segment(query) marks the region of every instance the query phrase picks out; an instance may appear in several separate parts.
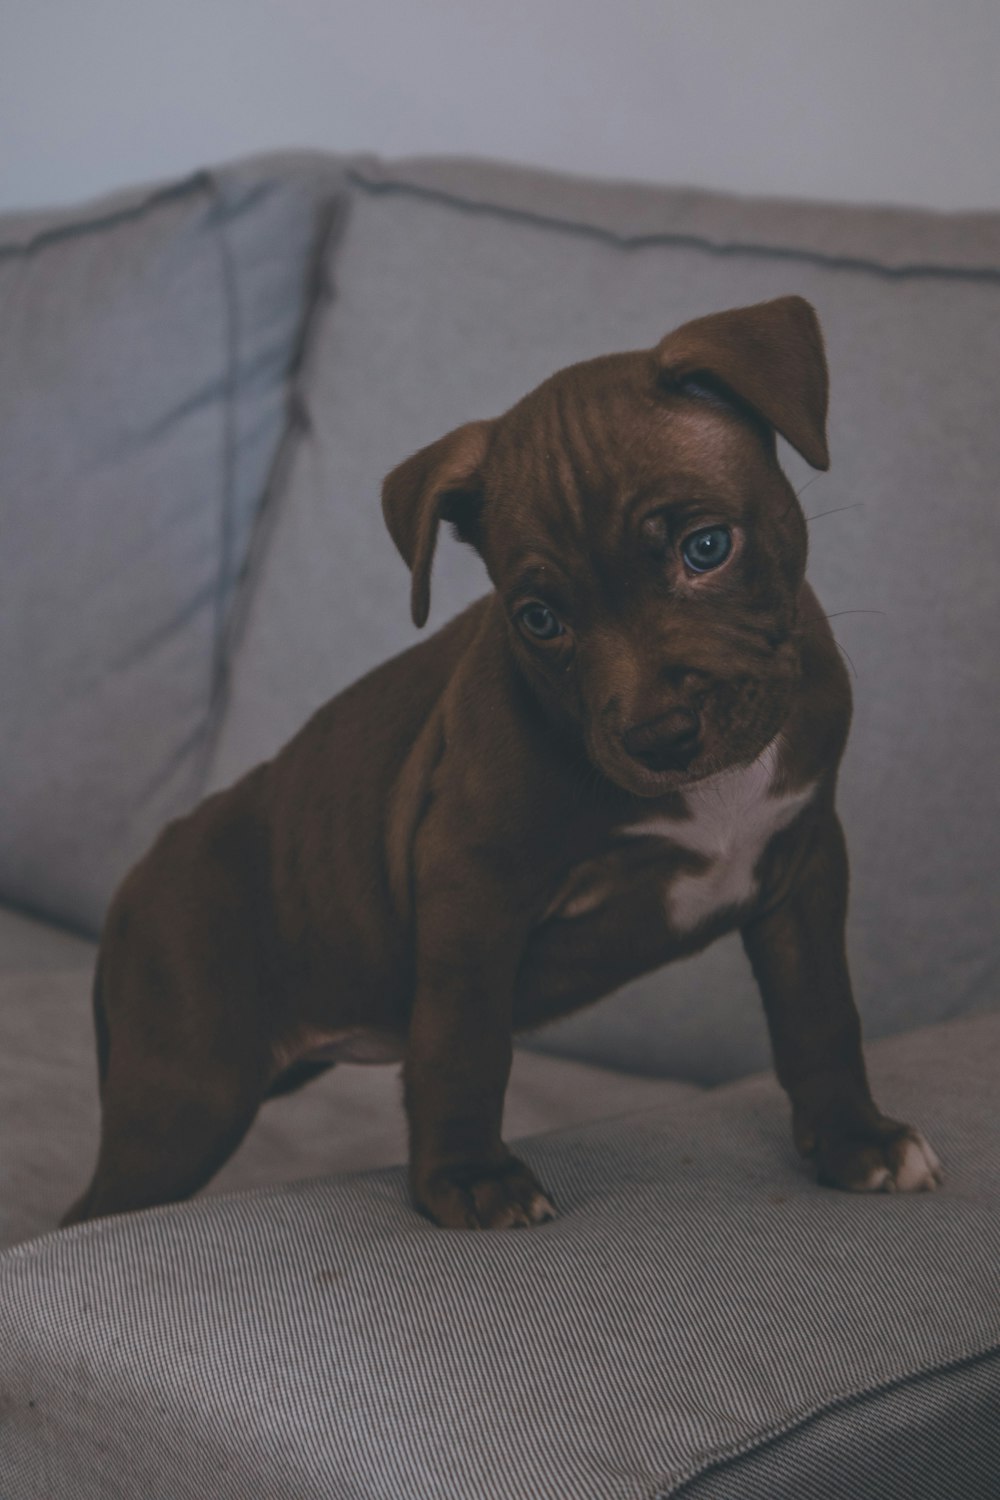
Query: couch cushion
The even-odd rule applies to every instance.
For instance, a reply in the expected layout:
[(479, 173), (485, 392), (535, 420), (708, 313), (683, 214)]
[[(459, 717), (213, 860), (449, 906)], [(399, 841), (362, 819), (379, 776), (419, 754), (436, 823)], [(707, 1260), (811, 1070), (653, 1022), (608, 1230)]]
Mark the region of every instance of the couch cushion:
[(539, 1137), (523, 1148), (562, 1211), (555, 1223), (520, 1233), (475, 1234), (435, 1230), (409, 1208), (401, 1170), (324, 1180), (95, 1223), (33, 1241), (0, 1257), (0, 1387), (3, 1397), (0, 1492), (73, 1500), (133, 1494), (179, 1500), (269, 1494), (301, 1497), (415, 1495), (431, 1500), (548, 1495), (563, 1500), (703, 1494), (724, 1500), (877, 1495), (883, 1500), (993, 1497), (1000, 1452), (1000, 1306), (996, 1294), (1000, 1159), (994, 1080), (1000, 1016), (959, 1021), (873, 1046), (872, 1079), (884, 1107), (918, 1121), (945, 1160), (946, 1186), (935, 1194), (862, 1197), (819, 1189), (791, 1150), (786, 1103), (770, 1077), (756, 1078), (625, 1118)]
[(111, 888), (165, 820), (200, 791), (232, 588), (243, 563), (251, 524), (286, 423), (287, 381), (305, 311), (308, 265), (337, 198), (339, 167), (332, 159), (278, 161), (252, 162), (63, 212), (0, 217), (0, 535), (0, 805), (3, 809), (0, 891), (7, 899), (75, 924), (96, 929)]
[[(96, 1157), (99, 1123), (94, 1040), (90, 996), (94, 946), (27, 922), (18, 928), (0, 912), (0, 1248), (50, 1230), (86, 1184)], [(326, 1173), (353, 1171), (406, 1161), (406, 1135), (398, 1068), (341, 1066), (295, 1093), (268, 1102), (243, 1144), (207, 1189), (210, 1194), (274, 1184)], [(609, 1116), (698, 1092), (694, 1086), (638, 1077), (574, 1061), (517, 1051), (506, 1100), (505, 1129), (512, 1136)], [(11, 961), (4, 975), (3, 944), (13, 930)]]
[(10, 974), (31, 974), (78, 970), (90, 971), (96, 951), (95, 944), (89, 940), (58, 926), (36, 920), (0, 905), (0, 994), (2, 994), (2, 976)]
[[(650, 344), (672, 326), (712, 310), (795, 292), (814, 301), (827, 334), (832, 374), (831, 475), (817, 477), (785, 449), (786, 464), (813, 520), (811, 575), (853, 669), (857, 711), (840, 794), (853, 859), (852, 962), (861, 1007), (872, 1035), (978, 1008), (995, 1001), (998, 784), (993, 747), (1000, 737), (993, 643), (1000, 633), (1000, 599), (993, 583), (1000, 538), (995, 476), (1000, 469), (1000, 428), (995, 419), (995, 359), (1000, 337), (1000, 214), (958, 215), (746, 200), (719, 195), (614, 185), (472, 163), (423, 162), (359, 167), (332, 300), (318, 310), (299, 390), (310, 424), (297, 438), (283, 490), (275, 493), (251, 589), (232, 697), (210, 777), (220, 785), (275, 749), (324, 698), (412, 639), (405, 571), (382, 527), (378, 490), (384, 473), (407, 453), (466, 419), (497, 414), (557, 366), (611, 350)], [(736, 937), (551, 1030), (540, 1044), (625, 1067), (714, 1081), (765, 1064), (768, 1046), (760, 1006)], [(433, 622), (443, 621), (485, 586), (478, 560), (445, 538), (435, 572)]]

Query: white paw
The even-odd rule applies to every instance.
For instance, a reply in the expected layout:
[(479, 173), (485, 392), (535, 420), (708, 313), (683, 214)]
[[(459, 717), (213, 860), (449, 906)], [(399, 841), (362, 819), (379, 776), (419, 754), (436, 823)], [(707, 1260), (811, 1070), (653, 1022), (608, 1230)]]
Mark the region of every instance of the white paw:
[(943, 1182), (943, 1174), (940, 1161), (929, 1144), (919, 1131), (911, 1128), (910, 1132), (886, 1150), (886, 1161), (872, 1169), (856, 1190), (871, 1192), (915, 1192), (932, 1190)]

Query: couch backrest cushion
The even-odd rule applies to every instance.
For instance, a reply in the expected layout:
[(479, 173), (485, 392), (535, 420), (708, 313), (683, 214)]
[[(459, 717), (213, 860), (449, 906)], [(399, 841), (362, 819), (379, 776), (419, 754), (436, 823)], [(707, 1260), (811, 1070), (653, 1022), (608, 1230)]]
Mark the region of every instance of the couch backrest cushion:
[[(994, 576), (1000, 541), (995, 365), (1000, 342), (1000, 217), (782, 203), (604, 184), (472, 163), (426, 162), (355, 168), (349, 222), (339, 247), (334, 294), (318, 309), (298, 393), (308, 418), (261, 536), (228, 710), (210, 778), (220, 785), (275, 749), (324, 698), (410, 639), (407, 575), (382, 527), (378, 490), (385, 471), (411, 451), (468, 418), (496, 415), (557, 366), (612, 350), (649, 345), (674, 325), (710, 311), (794, 292), (814, 302), (826, 331), (832, 375), (831, 474), (816, 478), (790, 453), (787, 465), (813, 521), (811, 575), (855, 673), (856, 717), (840, 798), (853, 857), (852, 958), (860, 1003), (871, 1031), (889, 1031), (984, 1004), (997, 954), (996, 745), (1000, 740), (995, 648), (1000, 620)], [(760, 1005), (735, 938), (550, 1032), (546, 1045), (635, 1068), (713, 1079), (746, 1070), (767, 1058)], [(440, 623), (485, 586), (473, 554), (443, 545), (435, 573), (433, 623)]]
[(83, 928), (96, 928), (111, 889), (165, 820), (188, 804), (201, 788), (231, 592), (244, 560), (252, 522), (286, 422), (287, 381), (303, 322), (309, 262), (339, 189), (339, 166), (329, 158), (289, 162), (268, 159), (125, 195), (61, 214), (6, 216), (0, 223), (0, 896)]

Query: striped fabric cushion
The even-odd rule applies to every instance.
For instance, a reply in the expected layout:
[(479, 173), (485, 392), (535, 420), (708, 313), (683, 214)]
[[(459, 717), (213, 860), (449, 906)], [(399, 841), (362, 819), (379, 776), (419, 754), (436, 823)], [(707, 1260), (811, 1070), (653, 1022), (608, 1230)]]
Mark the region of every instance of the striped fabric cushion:
[(662, 1108), (534, 1139), (523, 1149), (562, 1210), (556, 1223), (526, 1232), (479, 1235), (437, 1231), (408, 1208), (402, 1172), (391, 1170), (213, 1199), (51, 1235), (0, 1257), (0, 1495), (55, 1500), (376, 1497), (596, 1500), (683, 1495), (735, 1500), (995, 1498), (1000, 1467), (1000, 1300), (997, 1283), (999, 1140), (994, 1100), (1000, 1017), (970, 1018), (873, 1046), (872, 1078), (885, 1108), (918, 1121), (946, 1162), (946, 1189), (933, 1195), (860, 1198), (818, 1189), (790, 1148), (785, 1104), (771, 1078), (761, 1076)]

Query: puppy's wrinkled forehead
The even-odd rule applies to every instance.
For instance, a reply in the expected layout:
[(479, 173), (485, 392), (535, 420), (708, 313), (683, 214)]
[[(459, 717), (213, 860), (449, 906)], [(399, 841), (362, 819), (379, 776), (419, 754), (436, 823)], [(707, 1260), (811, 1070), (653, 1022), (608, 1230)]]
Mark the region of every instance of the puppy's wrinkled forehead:
[(428, 620), (431, 569), (439, 525), (445, 520), (482, 552), (494, 577), (508, 565), (503, 559), (509, 547), (546, 536), (581, 555), (599, 556), (628, 522), (629, 511), (649, 490), (663, 506), (701, 498), (721, 507), (738, 503), (740, 490), (760, 502), (778, 472), (774, 454), (774, 434), (781, 434), (813, 467), (825, 469), (829, 462), (826, 440), (827, 374), (821, 334), (814, 310), (800, 297), (790, 296), (693, 320), (665, 336), (654, 348), (587, 361), (557, 373), (500, 418), (472, 420), (410, 456), (387, 475), (381, 497), (386, 524), (411, 573), (411, 615), (418, 626)]
[(656, 389), (653, 367), (633, 354), (600, 358), (557, 372), (497, 421), (483, 475), (486, 498), (484, 509), (493, 560), (500, 569), (517, 564), (518, 556), (532, 547), (553, 548), (563, 560), (572, 555), (605, 560), (615, 552), (636, 515), (655, 507), (714, 501), (738, 512), (770, 465), (765, 433), (753, 419), (712, 397), (681, 391), (672, 399)]

